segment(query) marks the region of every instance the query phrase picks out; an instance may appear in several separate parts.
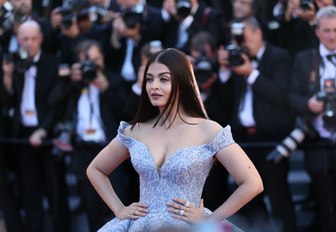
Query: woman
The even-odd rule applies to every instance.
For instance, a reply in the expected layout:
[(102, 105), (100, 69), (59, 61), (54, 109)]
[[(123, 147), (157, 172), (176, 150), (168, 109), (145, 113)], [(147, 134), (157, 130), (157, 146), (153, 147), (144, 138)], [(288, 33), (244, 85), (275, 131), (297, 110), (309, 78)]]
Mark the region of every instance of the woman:
[[(105, 225), (100, 231), (156, 231), (184, 229), (188, 229), (191, 224), (207, 220), (222, 221), (233, 214), (254, 197), (263, 190), (262, 181), (254, 166), (242, 149), (233, 141), (229, 125), (223, 128), (216, 122), (209, 120), (202, 104), (191, 64), (185, 54), (175, 49), (170, 48), (157, 53), (149, 59), (146, 66), (139, 109), (135, 118), (131, 123), (121, 122), (117, 137), (99, 153), (89, 166), (87, 171), (88, 177), (99, 194), (117, 217)], [(201, 197), (203, 186), (212, 164), (215, 159), (219, 160), (234, 178), (238, 187), (228, 199), (217, 209), (212, 213), (204, 207)], [(112, 171), (128, 158), (131, 158), (132, 163), (140, 177), (140, 202), (126, 206), (120, 201), (107, 177)]]

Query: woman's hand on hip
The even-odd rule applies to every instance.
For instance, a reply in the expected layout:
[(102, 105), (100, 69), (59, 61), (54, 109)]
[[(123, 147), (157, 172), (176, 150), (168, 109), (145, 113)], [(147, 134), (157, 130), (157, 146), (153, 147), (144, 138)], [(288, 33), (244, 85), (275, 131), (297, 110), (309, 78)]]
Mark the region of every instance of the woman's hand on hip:
[(204, 220), (205, 218), (205, 213), (203, 199), (200, 200), (200, 206), (198, 207), (186, 200), (179, 198), (174, 198), (172, 202), (168, 202), (167, 205), (171, 207), (167, 209), (170, 213), (171, 213), (172, 217), (179, 219), (188, 223), (196, 223)]
[(128, 206), (123, 208), (118, 214), (117, 217), (122, 220), (125, 219), (134, 219), (134, 220), (147, 215), (148, 213), (147, 205), (143, 203), (138, 202), (136, 203), (132, 203), (132, 204)]

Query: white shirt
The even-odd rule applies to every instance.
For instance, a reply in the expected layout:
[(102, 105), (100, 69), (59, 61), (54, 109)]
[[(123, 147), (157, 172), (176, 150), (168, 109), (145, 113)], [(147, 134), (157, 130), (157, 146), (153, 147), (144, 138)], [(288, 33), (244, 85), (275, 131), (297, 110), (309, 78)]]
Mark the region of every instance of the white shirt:
[(178, 36), (176, 46), (178, 48), (183, 48), (183, 47), (187, 42), (189, 38), (188, 29), (194, 20), (194, 17), (192, 15), (188, 15), (179, 25), (178, 30)]
[(127, 47), (125, 60), (121, 70), (121, 74), (124, 79), (128, 81), (134, 81), (136, 80), (136, 76), (132, 61), (133, 53), (133, 51), (135, 43), (133, 39), (127, 39)]
[(99, 101), (100, 93), (98, 88), (95, 85), (91, 84), (83, 90), (78, 102), (77, 108), (78, 110), (78, 117), (76, 129), (77, 134), (82, 140), (87, 141), (102, 143), (106, 141), (106, 137), (102, 126), (102, 122), (100, 112), (100, 106)]
[[(257, 69), (258, 64), (257, 61), (252, 61), (252, 64), (254, 69), (251, 73), (247, 78), (247, 83), (245, 95), (242, 98), (239, 108), (239, 117), (241, 124), (245, 127), (251, 127), (255, 126), (255, 120), (253, 114), (253, 93), (252, 86), (258, 77), (260, 73)], [(265, 49), (265, 47), (261, 47), (258, 52), (256, 56), (258, 60), (260, 60), (264, 53)]]
[(179, 25), (178, 32), (178, 36), (176, 46), (176, 48), (183, 48), (184, 46), (187, 42), (189, 38), (189, 36), (188, 29), (193, 22), (194, 21), (194, 17), (193, 14), (195, 14), (199, 6), (198, 4), (195, 4), (192, 8), (190, 13), (192, 13), (186, 17)]
[[(38, 126), (38, 118), (35, 99), (35, 93), (36, 81), (37, 69), (36, 65), (32, 65), (25, 71), (24, 76), (24, 83), (21, 101), (20, 108), (21, 117), (21, 121), (23, 125), (29, 127)], [(40, 59), (41, 52), (39, 52), (34, 56), (33, 61), (36, 62)]]

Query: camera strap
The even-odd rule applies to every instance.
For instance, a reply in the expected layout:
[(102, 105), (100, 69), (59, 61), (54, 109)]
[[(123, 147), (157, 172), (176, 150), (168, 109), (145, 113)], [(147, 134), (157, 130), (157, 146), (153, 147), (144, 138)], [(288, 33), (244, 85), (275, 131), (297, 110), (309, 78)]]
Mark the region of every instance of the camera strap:
[(102, 123), (101, 116), (99, 110), (99, 101), (100, 95), (99, 91), (95, 89), (96, 88), (90, 85), (83, 89), (79, 102), (80, 111), (82, 115), (80, 116), (83, 120), (80, 125), (80, 134), (84, 140), (106, 140), (106, 131)]

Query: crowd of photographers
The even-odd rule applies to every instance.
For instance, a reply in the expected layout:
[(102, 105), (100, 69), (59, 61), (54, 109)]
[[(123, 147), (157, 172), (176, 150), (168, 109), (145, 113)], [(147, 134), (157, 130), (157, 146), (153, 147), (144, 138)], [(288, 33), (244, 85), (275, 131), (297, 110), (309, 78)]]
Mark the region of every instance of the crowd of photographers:
[[(311, 179), (316, 218), (311, 223), (311, 231), (336, 232), (336, 144), (336, 9), (332, 0), (234, 0), (230, 1), (210, 0), (84, 0), (44, 1), (22, 0), (0, 0), (0, 47), (2, 68), (0, 78), (0, 206), (4, 214), (6, 227), (9, 232), (32, 231), (71, 231), (71, 213), (69, 209), (65, 158), (70, 157), (71, 168), (76, 176), (76, 184), (83, 208), (87, 216), (90, 231), (96, 231), (114, 216), (98, 196), (86, 177), (85, 170), (98, 152), (115, 136), (120, 120), (130, 121), (135, 115), (141, 92), (144, 67), (149, 56), (159, 50), (170, 47), (178, 48), (188, 54), (193, 65), (200, 92), (210, 118), (224, 126), (230, 123), (235, 140), (242, 145), (262, 176), (265, 191), (239, 211), (236, 224), (247, 231), (272, 231), (295, 232), (304, 230), (298, 227), (292, 196), (288, 181), (289, 162), (288, 156), (300, 146), (304, 150), (306, 168)], [(221, 166), (214, 164), (203, 193), (206, 207), (214, 210), (229, 194), (228, 174)], [(125, 204), (138, 201), (138, 180), (130, 162), (126, 162), (110, 177), (113, 184), (118, 185), (119, 194)], [(52, 221), (46, 230), (44, 196), (48, 198), (48, 208)], [(222, 187), (218, 188), (218, 178), (223, 179)], [(270, 201), (265, 205), (265, 196)]]

